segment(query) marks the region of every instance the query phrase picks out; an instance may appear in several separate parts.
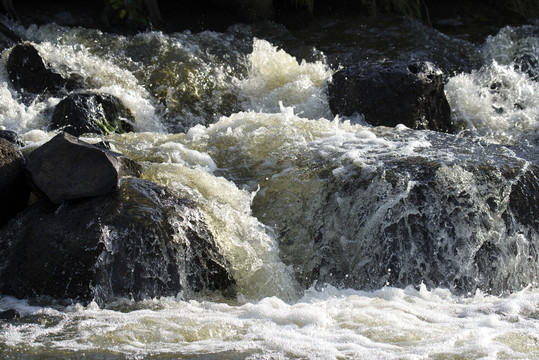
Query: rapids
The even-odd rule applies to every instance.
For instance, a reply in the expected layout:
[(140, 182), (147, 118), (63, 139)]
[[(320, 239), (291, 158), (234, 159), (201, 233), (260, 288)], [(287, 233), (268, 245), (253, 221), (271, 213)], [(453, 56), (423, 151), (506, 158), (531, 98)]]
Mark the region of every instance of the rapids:
[[(148, 31), (133, 35), (110, 34), (93, 29), (63, 27), (55, 24), (23, 26), (12, 24), (15, 31), (36, 46), (41, 56), (61, 74), (75, 76), (90, 90), (114, 94), (130, 108), (136, 120), (134, 133), (82, 137), (87, 142), (109, 141), (114, 151), (124, 153), (143, 165), (143, 178), (171, 187), (197, 202), (237, 283), (237, 299), (226, 299), (219, 295), (180, 293), (175, 297), (137, 301), (126, 299), (105, 305), (60, 304), (43, 299), (24, 300), (0, 296), (0, 310), (15, 309), (21, 318), (0, 323), (0, 357), (7, 359), (177, 359), (329, 359), (396, 358), (402, 359), (539, 358), (539, 237), (537, 176), (539, 164), (539, 24), (504, 28), (480, 44), (445, 35), (417, 22), (401, 18), (355, 22), (325, 21), (295, 32), (273, 23), (232, 26), (224, 32), (170, 33)], [(368, 126), (359, 113), (352, 119), (331, 115), (325, 88), (335, 70), (357, 60), (384, 58), (420, 59), (436, 62), (447, 75), (445, 90), (459, 134)], [(10, 84), (4, 64), (10, 49), (4, 50), (0, 67), (0, 129), (15, 130), (25, 143), (23, 154), (53, 138), (47, 122), (60, 98), (50, 97), (25, 105)]]

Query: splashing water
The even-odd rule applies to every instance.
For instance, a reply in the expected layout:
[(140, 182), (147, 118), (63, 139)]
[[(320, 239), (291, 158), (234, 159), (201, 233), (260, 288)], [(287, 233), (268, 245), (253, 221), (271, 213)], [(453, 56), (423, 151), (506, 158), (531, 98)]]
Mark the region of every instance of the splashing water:
[[(130, 108), (136, 118), (135, 133), (82, 137), (92, 144), (106, 139), (114, 150), (127, 155), (143, 165), (143, 178), (165, 185), (193, 200), (201, 210), (221, 252), (228, 262), (239, 289), (236, 299), (225, 299), (217, 294), (187, 294), (140, 301), (122, 300), (99, 307), (96, 303), (64, 305), (42, 300), (23, 300), (0, 296), (0, 310), (15, 309), (21, 318), (0, 322), (0, 350), (5, 358), (175, 359), (180, 358), (206, 359), (509, 358), (539, 358), (538, 229), (537, 202), (539, 91), (533, 66), (537, 48), (537, 27), (505, 28), (482, 46), (483, 67), (449, 77), (445, 89), (459, 134), (452, 135), (406, 129), (352, 125), (349, 120), (331, 115), (325, 88), (334, 70), (322, 59), (310, 62), (296, 58), (260, 36), (254, 38), (248, 25), (235, 26), (222, 33), (210, 32), (165, 34), (154, 31), (120, 36), (82, 28), (67, 28), (52, 24), (15, 29), (30, 40), (48, 64), (64, 76), (77, 76), (89, 90), (114, 94)], [(5, 66), (0, 66), (0, 128), (17, 131), (27, 145), (21, 150), (27, 153), (56, 135), (48, 130), (48, 120), (60, 98), (50, 97), (25, 106), (9, 82)], [(343, 41), (336, 46), (343, 55), (347, 45)], [(472, 48), (459, 40), (457, 49)], [(280, 28), (271, 33), (275, 38), (285, 31)], [(444, 35), (433, 36), (438, 44)], [(1, 54), (5, 62), (10, 49)], [(348, 51), (357, 55), (357, 46)], [(395, 28), (390, 33), (394, 45)]]

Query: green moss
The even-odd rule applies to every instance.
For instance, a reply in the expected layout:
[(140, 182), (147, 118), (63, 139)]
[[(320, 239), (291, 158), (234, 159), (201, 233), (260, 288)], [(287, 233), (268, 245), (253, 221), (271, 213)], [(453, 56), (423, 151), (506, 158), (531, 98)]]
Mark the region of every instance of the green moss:
[(121, 20), (127, 21), (144, 27), (148, 25), (150, 21), (142, 2), (142, 0), (108, 0), (116, 16)]

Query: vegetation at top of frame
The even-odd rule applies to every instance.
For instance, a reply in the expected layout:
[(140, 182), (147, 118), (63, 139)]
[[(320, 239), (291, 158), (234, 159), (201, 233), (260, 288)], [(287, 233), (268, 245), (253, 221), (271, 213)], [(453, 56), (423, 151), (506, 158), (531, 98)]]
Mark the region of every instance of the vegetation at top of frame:
[(373, 14), (382, 12), (389, 13), (394, 13), (411, 17), (421, 18), (421, 0), (361, 0), (361, 2), (367, 9), (369, 13)]
[[(339, 3), (350, 6), (355, 6), (360, 5), (371, 14), (384, 13), (390, 13), (413, 17), (422, 18), (422, 10), (428, 12), (429, 5), (436, 5), (442, 2), (439, 0), (344, 0)], [(478, 0), (477, 3), (483, 3), (488, 6), (513, 12), (526, 18), (535, 17), (539, 16), (539, 1), (535, 0)], [(331, 0), (289, 0), (299, 7), (305, 7), (312, 13), (317, 4), (327, 3)], [(450, 2), (456, 4), (459, 2)]]
[[(507, 9), (525, 17), (535, 17), (539, 16), (539, 1), (535, 0), (501, 0), (501, 5)], [(487, 2), (493, 5), (495, 5), (499, 3), (496, 1), (492, 0)]]
[[(429, 8), (433, 8), (442, 4), (457, 7), (460, 5), (467, 4), (466, 1), (458, 1), (446, 2), (438, 0), (340, 0), (338, 3), (333, 0), (283, 0), (293, 4), (298, 9), (304, 9), (311, 14), (316, 13), (316, 7), (336, 7), (354, 10), (360, 9), (360, 10), (370, 14), (388, 13), (428, 20)], [(109, 0), (109, 3), (118, 19), (145, 26), (151, 22), (145, 5), (143, 0)], [(474, 3), (480, 6), (480, 4), (503, 11), (508, 11), (526, 18), (539, 17), (539, 0), (478, 0)], [(263, 2), (267, 4), (268, 0), (223, 0), (221, 1), (254, 6)], [(274, 5), (278, 5), (278, 0), (269, 0), (270, 4), (272, 1)], [(159, 0), (152, 0), (157, 4), (159, 4)]]
[(147, 26), (150, 21), (142, 2), (142, 0), (109, 0), (109, 4), (115, 13), (118, 18), (122, 20), (127, 20), (135, 24), (138, 24), (143, 26)]

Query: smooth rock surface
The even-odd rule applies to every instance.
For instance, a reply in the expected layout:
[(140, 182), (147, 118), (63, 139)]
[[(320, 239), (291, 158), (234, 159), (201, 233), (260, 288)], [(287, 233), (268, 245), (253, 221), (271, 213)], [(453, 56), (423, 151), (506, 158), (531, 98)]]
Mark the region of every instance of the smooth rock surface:
[(22, 95), (24, 102), (29, 103), (34, 100), (36, 96), (47, 93), (54, 94), (64, 87), (71, 91), (77, 86), (74, 81), (64, 79), (61, 75), (55, 72), (46, 66), (35, 47), (29, 43), (16, 44), (11, 51), (7, 60), (6, 66), (9, 78), (12, 83), (15, 87)]
[(139, 176), (142, 170), (141, 166), (126, 156), (84, 142), (73, 136), (66, 133), (61, 133), (31, 153), (27, 158), (26, 168), (28, 172), (35, 191), (38, 195), (42, 195), (54, 204), (59, 204), (63, 201), (107, 194), (117, 189), (121, 178), (125, 176)]
[(348, 116), (358, 113), (363, 115), (366, 122), (375, 126), (386, 126), (393, 127), (399, 124), (403, 124), (412, 129), (427, 129), (445, 132), (453, 132), (453, 126), (451, 122), (451, 111), (444, 93), (443, 73), (433, 64), (429, 62), (387, 62), (370, 64), (363, 63), (345, 68), (333, 74), (333, 81), (328, 86), (330, 108), (334, 113)]

